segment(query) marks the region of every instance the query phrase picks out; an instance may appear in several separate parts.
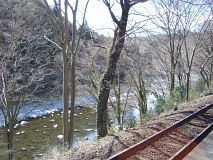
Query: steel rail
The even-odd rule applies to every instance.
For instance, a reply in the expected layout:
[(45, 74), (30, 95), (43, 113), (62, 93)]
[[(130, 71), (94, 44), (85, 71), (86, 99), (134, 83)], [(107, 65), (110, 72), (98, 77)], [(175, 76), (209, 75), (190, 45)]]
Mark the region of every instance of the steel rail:
[(108, 160), (122, 160), (131, 157), (133, 155), (135, 155), (135, 153), (144, 149), (152, 143), (163, 137), (165, 135), (174, 130), (180, 126), (181, 126), (187, 122), (191, 120), (200, 114), (204, 113), (205, 112), (211, 108), (213, 107), (213, 103), (201, 109), (190, 115), (173, 125), (161, 131), (146, 139), (128, 148), (113, 156), (107, 159)]
[(178, 160), (182, 159), (188, 155), (203, 139), (213, 130), (213, 123), (210, 125), (204, 130), (196, 137), (185, 146), (172, 157), (171, 156), (170, 160)]

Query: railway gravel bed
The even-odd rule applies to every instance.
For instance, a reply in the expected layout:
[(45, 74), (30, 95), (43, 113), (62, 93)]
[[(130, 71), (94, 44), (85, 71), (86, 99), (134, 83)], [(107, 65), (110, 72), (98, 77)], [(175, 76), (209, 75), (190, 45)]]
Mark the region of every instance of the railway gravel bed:
[(128, 160), (143, 160), (166, 160), (170, 158), (176, 153), (185, 145), (191, 141), (191, 140), (197, 136), (207, 127), (213, 122), (213, 109), (211, 109), (206, 112), (200, 115), (179, 127), (165, 135), (161, 138), (152, 143), (147, 147), (141, 151), (137, 151), (136, 155), (129, 157)]
[[(57, 148), (52, 150), (43, 157), (43, 159), (48, 160), (59, 160), (68, 159), (72, 160), (77, 159), (82, 159), (88, 160), (92, 159), (95, 160), (106, 159), (115, 154), (141, 141), (174, 124), (193, 113), (213, 102), (213, 95), (211, 95), (186, 103), (179, 106), (177, 111), (172, 110), (154, 117), (155, 117), (143, 125), (113, 134), (110, 135), (98, 141), (96, 141), (86, 145), (83, 145), (77, 149), (67, 151), (61, 150)], [(146, 153), (143, 151), (147, 156), (143, 158), (136, 157), (138, 159), (144, 160), (147, 159), (152, 159), (149, 157), (156, 157), (156, 155), (160, 157), (160, 160), (166, 159), (183, 146), (199, 133), (201, 129), (194, 129), (186, 125), (181, 128), (175, 129), (177, 130), (168, 136), (170, 137), (163, 137), (163, 143), (154, 143), (155, 148), (159, 146), (163, 147), (163, 152), (170, 150), (164, 154), (162, 154), (162, 151), (155, 151), (158, 149), (151, 149)], [(200, 117), (197, 118), (202, 120), (201, 125), (196, 119), (188, 123), (192, 123), (198, 128), (202, 128), (207, 125), (208, 121), (207, 120), (210, 115), (212, 121), (213, 110), (212, 109), (205, 113), (206, 118)], [(171, 145), (168, 145), (172, 147), (165, 146), (165, 143)], [(130, 157), (134, 159), (135, 157)], [(184, 140), (181, 138), (184, 137)], [(186, 134), (185, 132), (189, 132)]]

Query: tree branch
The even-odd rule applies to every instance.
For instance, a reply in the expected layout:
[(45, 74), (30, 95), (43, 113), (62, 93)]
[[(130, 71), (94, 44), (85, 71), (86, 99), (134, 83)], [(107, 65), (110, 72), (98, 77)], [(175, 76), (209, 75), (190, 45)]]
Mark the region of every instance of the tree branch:
[(109, 11), (114, 23), (116, 23), (119, 27), (120, 25), (120, 23), (119, 22), (112, 11), (110, 4), (108, 1), (109, 0), (103, 0), (104, 3), (107, 7)]
[(60, 49), (62, 49), (57, 43), (51, 40), (44, 34), (44, 38), (55, 45)]
[(138, 3), (143, 3), (149, 0), (132, 0), (130, 3), (130, 5), (131, 7), (137, 4)]

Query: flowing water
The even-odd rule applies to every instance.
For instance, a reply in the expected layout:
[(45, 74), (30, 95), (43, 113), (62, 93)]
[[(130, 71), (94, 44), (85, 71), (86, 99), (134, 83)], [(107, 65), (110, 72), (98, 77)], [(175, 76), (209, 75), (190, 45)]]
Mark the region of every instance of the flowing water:
[[(37, 103), (35, 102), (25, 106), (21, 111), (18, 119), (20, 120), (27, 115), (29, 124), (25, 125), (20, 125), (15, 129), (14, 146), (14, 153), (15, 159), (27, 160), (32, 159), (35, 157), (40, 156), (49, 149), (58, 146), (62, 145), (62, 140), (57, 137), (63, 134), (62, 121), (62, 99), (56, 99), (47, 102)], [(74, 147), (76, 147), (82, 143), (86, 143), (90, 142), (94, 140), (97, 134), (96, 127), (96, 121), (95, 110), (91, 104), (95, 102), (91, 97), (87, 96), (77, 100), (81, 105), (88, 105), (91, 107), (86, 107), (75, 109), (75, 124)], [(1, 126), (0, 129), (0, 159), (3, 160), (9, 159), (7, 157), (6, 140), (6, 136), (5, 132)], [(154, 99), (151, 94), (150, 96), (149, 94), (148, 105), (149, 110), (153, 110), (155, 103), (153, 103)], [(131, 112), (137, 117), (139, 113), (137, 109), (133, 108)], [(0, 114), (0, 125), (3, 125), (3, 121), (2, 114)], [(29, 111), (35, 106), (37, 107), (28, 115)], [(134, 100), (131, 100), (132, 105), (136, 105)]]
[[(38, 118), (30, 119), (28, 125), (23, 126), (19, 126), (15, 131), (14, 143), (15, 149), (15, 154), (14, 152), (15, 159), (27, 160), (44, 153), (48, 149), (53, 147), (62, 145), (62, 140), (57, 138), (58, 135), (62, 135), (62, 115), (60, 111), (56, 111), (48, 115)], [(78, 144), (82, 142), (86, 143), (92, 141), (96, 135), (95, 116), (94, 110), (85, 106), (84, 108), (75, 111), (76, 116), (75, 117), (75, 132), (74, 147), (78, 146)], [(3, 131), (0, 135), (0, 159), (2, 160), (7, 159), (6, 148), (6, 136)], [(2, 129), (4, 128), (0, 128), (0, 130)]]

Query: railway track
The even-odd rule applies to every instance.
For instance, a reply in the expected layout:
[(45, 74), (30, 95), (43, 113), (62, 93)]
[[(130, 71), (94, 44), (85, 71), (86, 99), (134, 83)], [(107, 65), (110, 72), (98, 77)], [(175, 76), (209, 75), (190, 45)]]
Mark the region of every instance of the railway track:
[(213, 104), (211, 104), (190, 115), (182, 120), (171, 126), (146, 139), (131, 147), (109, 158), (108, 160), (119, 160), (124, 159), (139, 160), (164, 160), (168, 159), (175, 160), (179, 160), (183, 158), (200, 142), (212, 131), (213, 127)]

